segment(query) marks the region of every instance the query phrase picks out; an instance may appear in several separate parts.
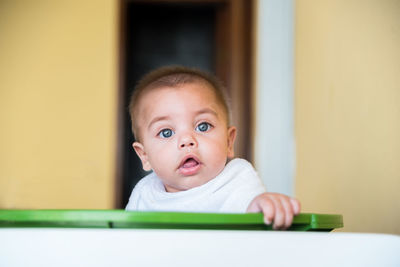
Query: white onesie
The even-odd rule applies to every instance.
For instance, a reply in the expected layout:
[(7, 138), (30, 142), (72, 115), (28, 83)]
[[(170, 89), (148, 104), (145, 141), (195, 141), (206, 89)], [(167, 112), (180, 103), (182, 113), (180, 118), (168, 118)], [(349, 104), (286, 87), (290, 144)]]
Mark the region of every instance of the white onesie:
[(249, 162), (243, 159), (233, 159), (228, 163), (220, 174), (205, 184), (185, 191), (175, 192), (166, 192), (164, 185), (154, 172), (151, 173), (140, 180), (133, 190), (125, 210), (142, 211), (170, 211), (193, 212), (200, 212), (241, 213), (245, 213), (251, 201), (260, 194), (266, 192), (265, 188), (261, 180), (252, 166)]

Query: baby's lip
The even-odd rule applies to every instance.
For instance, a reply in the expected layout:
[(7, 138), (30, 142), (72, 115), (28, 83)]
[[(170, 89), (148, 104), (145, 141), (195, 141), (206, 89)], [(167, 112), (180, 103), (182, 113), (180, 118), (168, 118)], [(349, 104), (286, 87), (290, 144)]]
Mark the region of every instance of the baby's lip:
[(201, 163), (199, 159), (195, 156), (191, 154), (187, 155), (182, 159), (182, 160), (179, 165), (178, 169), (182, 168), (186, 162), (190, 159), (193, 159), (195, 161), (200, 165)]
[(189, 154), (183, 158), (178, 168), (178, 170), (179, 174), (184, 176), (186, 177), (190, 176), (195, 175), (200, 171), (202, 165), (200, 161), (196, 156)]

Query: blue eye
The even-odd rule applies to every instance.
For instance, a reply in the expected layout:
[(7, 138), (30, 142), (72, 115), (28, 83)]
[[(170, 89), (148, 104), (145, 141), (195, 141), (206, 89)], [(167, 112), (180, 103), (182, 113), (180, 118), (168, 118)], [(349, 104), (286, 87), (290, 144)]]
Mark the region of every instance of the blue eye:
[(174, 133), (171, 129), (164, 129), (160, 131), (158, 135), (159, 136), (162, 138), (167, 138), (171, 137)]
[(201, 123), (196, 127), (196, 131), (205, 132), (211, 129), (212, 126), (209, 123), (203, 122)]

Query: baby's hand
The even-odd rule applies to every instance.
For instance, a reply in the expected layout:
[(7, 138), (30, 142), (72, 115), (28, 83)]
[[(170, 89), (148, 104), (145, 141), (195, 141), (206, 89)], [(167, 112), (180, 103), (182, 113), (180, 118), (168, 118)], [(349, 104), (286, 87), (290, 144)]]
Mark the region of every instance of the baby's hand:
[(273, 229), (285, 229), (289, 228), (293, 220), (293, 216), (300, 214), (300, 202), (295, 199), (282, 194), (274, 193), (263, 193), (254, 198), (248, 207), (246, 211), (252, 213), (263, 212), (264, 216), (264, 222), (269, 225), (273, 220)]

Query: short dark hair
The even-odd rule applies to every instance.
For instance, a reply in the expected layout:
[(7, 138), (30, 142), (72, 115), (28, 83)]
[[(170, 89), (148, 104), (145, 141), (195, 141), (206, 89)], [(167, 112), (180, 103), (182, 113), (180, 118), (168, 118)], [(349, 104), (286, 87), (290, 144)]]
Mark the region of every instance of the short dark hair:
[(129, 112), (132, 124), (132, 131), (136, 139), (139, 139), (139, 129), (136, 116), (141, 96), (145, 92), (163, 87), (176, 87), (183, 84), (200, 82), (205, 83), (213, 90), (218, 101), (226, 114), (228, 126), (230, 123), (230, 110), (228, 104), (224, 84), (217, 78), (211, 74), (198, 69), (175, 65), (173, 66), (169, 66), (161, 67), (150, 72), (143, 76), (141, 80), (136, 85), (130, 99), (129, 108)]

